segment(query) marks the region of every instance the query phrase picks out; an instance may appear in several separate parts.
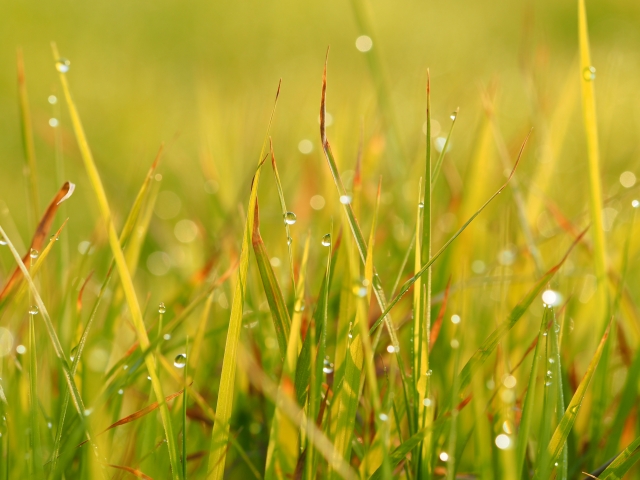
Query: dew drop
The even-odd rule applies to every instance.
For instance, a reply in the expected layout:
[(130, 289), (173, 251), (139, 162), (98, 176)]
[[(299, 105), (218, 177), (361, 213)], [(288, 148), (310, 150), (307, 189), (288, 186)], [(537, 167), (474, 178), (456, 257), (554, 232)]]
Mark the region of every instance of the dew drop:
[[(70, 357), (71, 361), (74, 361), (77, 354), (77, 351), (78, 347), (76, 346), (77, 347), (73, 347), (70, 352)], [(125, 366), (126, 368), (126, 365)]]
[(164, 303), (162, 302), (159, 304), (158, 311), (160, 314), (164, 314), (166, 311), (166, 307)]
[(424, 202), (419, 202), (418, 207), (421, 209), (425, 208), (424, 207)]
[(62, 73), (66, 73), (69, 71), (70, 67), (70, 62), (68, 59), (64, 58), (59, 58), (56, 62), (56, 68), (58, 72)]
[(361, 278), (353, 282), (352, 290), (353, 294), (361, 298), (365, 297), (367, 293), (367, 286), (369, 285), (369, 281), (367, 279)]
[(293, 225), (297, 222), (297, 218), (294, 212), (290, 212), (287, 212), (283, 215), (284, 219), (284, 223), (288, 225)]
[(433, 370), (429, 369), (426, 372), (426, 376), (431, 376), (433, 372), (431, 371)]
[(4, 246), (8, 244), (7, 243), (4, 239), (0, 238), (0, 246)]
[(384, 413), (380, 413), (379, 415), (379, 419), (384, 422), (386, 422), (388, 419), (388, 415), (387, 415)]
[(549, 363), (553, 364), (555, 361), (553, 358), (550, 358), (548, 359)]
[(323, 236), (321, 243), (323, 246), (327, 247), (331, 246), (331, 234), (328, 233)]
[(30, 256), (33, 260), (34, 259), (38, 258), (39, 254), (38, 250), (32, 248), (30, 251)]
[(187, 358), (186, 354), (182, 353), (176, 356), (174, 360), (174, 366), (178, 368), (183, 368), (185, 367), (187, 362)]
[(119, 389), (118, 392), (119, 395), (123, 395), (124, 391), (123, 389)]
[(288, 246), (292, 245), (293, 239), (291, 237), (287, 237), (287, 244)]
[(163, 335), (163, 339), (166, 341), (170, 340), (171, 338), (171, 334), (167, 333)]
[(341, 195), (340, 198), (340, 203), (344, 205), (347, 205), (351, 203), (352, 199), (352, 197), (348, 195)]
[(57, 103), (57, 97), (54, 95), (50, 95), (48, 98), (48, 102), (52, 105)]
[(454, 111), (450, 116), (450, 118), (453, 122), (455, 120), (457, 116), (457, 112)]
[(595, 67), (591, 66), (587, 67), (585, 67), (583, 71), (583, 76), (584, 80), (589, 81), (593, 81), (596, 77), (596, 71)]
[(29, 314), (32, 315), (36, 315), (39, 313), (39, 309), (37, 305), (32, 305), (29, 310)]
[(326, 357), (323, 362), (323, 373), (328, 374), (329, 374), (333, 373), (334, 369), (334, 364), (329, 361), (329, 357)]

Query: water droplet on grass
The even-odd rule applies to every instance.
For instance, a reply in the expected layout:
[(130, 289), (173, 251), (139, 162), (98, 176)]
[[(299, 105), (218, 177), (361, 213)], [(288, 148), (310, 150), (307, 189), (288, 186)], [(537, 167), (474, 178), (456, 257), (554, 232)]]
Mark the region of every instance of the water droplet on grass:
[(166, 308), (164, 303), (162, 302), (159, 304), (158, 311), (160, 314), (164, 314), (166, 312)]
[(327, 247), (331, 246), (331, 234), (328, 233), (323, 236), (321, 243), (323, 246)]
[(287, 212), (283, 215), (285, 224), (289, 225), (293, 225), (296, 223), (297, 219), (295, 214), (296, 213), (288, 211), (290, 212)]
[(174, 360), (174, 366), (178, 368), (183, 368), (186, 366), (187, 360), (186, 354), (182, 353), (176, 356)]
[(58, 72), (62, 73), (66, 73), (69, 71), (70, 67), (70, 62), (68, 59), (64, 58), (59, 58), (56, 62), (56, 68)]
[(74, 361), (77, 354), (77, 346), (75, 347), (73, 347), (70, 352), (70, 357), (71, 361)]
[(596, 77), (596, 71), (595, 67), (591, 66), (587, 67), (585, 67), (583, 71), (583, 76), (584, 80), (589, 81), (593, 81)]
[(30, 251), (30, 256), (33, 260), (34, 259), (38, 258), (39, 254), (38, 250), (32, 248)]
[(450, 116), (450, 118), (452, 121), (456, 119), (457, 115), (457, 112), (454, 111)]
[(333, 373), (334, 369), (334, 364), (329, 361), (329, 357), (326, 357), (323, 362), (323, 373), (328, 374), (329, 374)]
[(352, 197), (348, 195), (341, 195), (340, 198), (340, 203), (344, 205), (350, 204), (352, 200)]
[(39, 309), (37, 305), (32, 305), (29, 310), (29, 314), (32, 315), (36, 315), (39, 313)]

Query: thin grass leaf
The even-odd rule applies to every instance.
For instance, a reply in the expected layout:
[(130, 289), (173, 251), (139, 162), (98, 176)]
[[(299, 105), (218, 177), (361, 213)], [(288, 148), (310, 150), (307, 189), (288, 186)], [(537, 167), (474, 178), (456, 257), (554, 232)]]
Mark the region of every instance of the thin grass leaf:
[[(548, 335), (550, 343), (549, 369), (552, 373), (552, 380), (555, 384), (556, 397), (553, 402), (557, 422), (561, 421), (562, 414), (565, 410), (565, 404), (563, 388), (559, 333), (560, 327), (556, 320), (555, 312), (552, 308), (552, 322), (553, 326)], [(556, 476), (556, 480), (567, 480), (568, 476), (568, 449), (565, 444), (557, 461)]]
[(573, 396), (547, 447), (547, 461), (538, 465), (533, 480), (549, 478), (550, 473), (554, 467), (554, 463), (558, 461), (560, 455), (563, 448), (565, 448), (568, 436), (572, 429), (584, 399), (587, 389), (602, 355), (609, 333), (610, 325), (605, 332), (583, 378)]
[[(451, 116), (452, 122), (443, 147), (437, 160), (433, 168), (433, 171), (431, 175), (431, 184), (430, 188), (431, 192), (433, 192), (439, 176), (444, 159), (449, 147), (450, 140), (457, 118), (459, 111), (458, 107)], [(430, 149), (431, 137), (429, 132), (427, 135), (427, 148)], [(429, 128), (430, 130), (430, 123)]]
[(39, 193), (38, 188), (36, 158), (32, 123), (25, 77), (23, 53), (21, 48), (17, 49), (17, 57), (18, 89), (21, 120), (23, 147), (28, 170), (29, 182), (29, 189), (31, 209), (31, 216), (32, 226), (36, 222), (39, 216)]
[(271, 158), (272, 160), (272, 167), (274, 174), (283, 217), (284, 221), (289, 259), (290, 272), (294, 295), (296, 290), (293, 262), (293, 240), (290, 231), (290, 223), (291, 219), (288, 219), (289, 214), (294, 212), (288, 212), (286, 205), (280, 177), (278, 172), (272, 139), (269, 136)]
[[(115, 261), (137, 336), (142, 348), (146, 348), (149, 344), (149, 339), (145, 327), (132, 279), (115, 228), (106, 194), (95, 163), (75, 104), (71, 96), (66, 73), (60, 72), (59, 76), (83, 162), (96, 197), (101, 215), (107, 229), (109, 242)], [(167, 406), (161, 401), (160, 411), (168, 448), (173, 478), (177, 480), (181, 478), (178, 462), (178, 455), (169, 413)], [(164, 399), (161, 383), (157, 375), (156, 363), (153, 356), (145, 356), (146, 365), (156, 397), (160, 401)], [(55, 62), (60, 58), (55, 43), (51, 43)]]
[(257, 193), (266, 143), (274, 116), (280, 89), (279, 83), (274, 103), (259, 158), (258, 166), (252, 182), (245, 225), (243, 235), (237, 283), (234, 292), (226, 341), (216, 411), (216, 420), (213, 426), (207, 476), (208, 480), (219, 480), (223, 479), (229, 433), (229, 423), (233, 408), (234, 388), (237, 363), (237, 357), (242, 321), (250, 247), (257, 200)]
[(120, 470), (125, 471), (139, 478), (141, 478), (145, 480), (153, 480), (153, 478), (145, 474), (141, 471), (137, 469), (131, 468), (133, 467), (122, 466), (111, 464), (106, 464), (106, 466), (108, 466), (112, 468)]
[[(422, 442), (425, 436), (431, 429), (427, 428), (422, 428), (390, 453), (389, 460), (391, 467), (395, 469), (406, 457), (413, 450)], [(383, 475), (383, 468), (382, 466), (370, 476), (370, 480), (381, 480), (385, 478)]]
[(280, 350), (283, 361), (286, 357), (288, 340), (290, 336), (291, 326), (291, 321), (284, 297), (280, 286), (272, 266), (263, 240), (260, 233), (259, 207), (257, 197), (256, 199), (254, 213), (252, 240), (252, 244), (262, 283), (271, 313)]

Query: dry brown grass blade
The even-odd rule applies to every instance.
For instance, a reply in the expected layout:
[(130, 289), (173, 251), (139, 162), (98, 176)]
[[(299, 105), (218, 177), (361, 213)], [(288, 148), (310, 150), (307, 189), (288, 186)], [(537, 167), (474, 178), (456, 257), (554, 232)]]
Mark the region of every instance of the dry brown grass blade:
[[(119, 420), (100, 432), (96, 436), (101, 435), (114, 428), (134, 421), (150, 413), (155, 410), (159, 407), (159, 402), (153, 402), (147, 406), (142, 409), (135, 412)], [(169, 402), (179, 396), (183, 393), (184, 389), (179, 391), (165, 397), (165, 402)], [(88, 440), (79, 444), (78, 448), (88, 442)]]
[[(43, 215), (36, 229), (29, 249), (23, 258), (24, 265), (29, 265), (29, 259), (31, 250), (39, 251), (42, 247), (49, 233), (59, 205), (73, 194), (76, 185), (70, 182), (65, 182), (61, 188), (54, 197)], [(19, 267), (16, 268), (0, 294), (0, 302), (6, 298), (22, 278), (22, 273)]]
[(77, 297), (76, 306), (77, 312), (80, 312), (82, 308), (82, 299), (84, 291), (88, 283), (92, 277), (94, 272), (93, 269), (86, 278), (81, 287)]
[(115, 465), (113, 464), (104, 464), (106, 465), (113, 468), (125, 471), (139, 478), (141, 478), (147, 480), (153, 480), (153, 478), (145, 474), (139, 470), (135, 469), (131, 467)]

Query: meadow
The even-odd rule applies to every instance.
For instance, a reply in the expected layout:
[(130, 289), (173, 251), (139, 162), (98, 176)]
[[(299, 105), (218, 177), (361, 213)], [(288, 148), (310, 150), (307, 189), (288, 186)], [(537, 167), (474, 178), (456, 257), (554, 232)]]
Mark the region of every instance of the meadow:
[(640, 327), (638, 256), (638, 167), (640, 6), (629, 0), (610, 2), (424, 2), (367, 0), (263, 3), (94, 2), (5, 2), (0, 32), (0, 479), (315, 479), (640, 479), (640, 419), (639, 415)]

